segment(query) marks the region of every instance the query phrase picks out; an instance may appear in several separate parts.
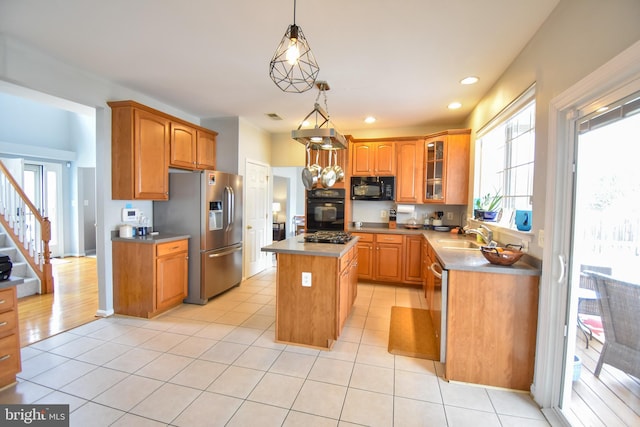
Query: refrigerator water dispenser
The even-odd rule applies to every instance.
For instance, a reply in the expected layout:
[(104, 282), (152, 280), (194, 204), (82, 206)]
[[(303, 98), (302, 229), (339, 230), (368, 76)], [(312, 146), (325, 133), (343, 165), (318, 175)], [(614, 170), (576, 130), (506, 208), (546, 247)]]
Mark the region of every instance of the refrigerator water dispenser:
[(209, 231), (217, 230), (221, 230), (223, 227), (223, 218), (222, 201), (214, 201), (209, 203)]

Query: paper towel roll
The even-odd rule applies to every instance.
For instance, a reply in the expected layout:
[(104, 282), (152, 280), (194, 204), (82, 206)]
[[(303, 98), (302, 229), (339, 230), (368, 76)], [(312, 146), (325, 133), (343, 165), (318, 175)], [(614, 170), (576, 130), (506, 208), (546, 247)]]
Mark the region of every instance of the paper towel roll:
[(415, 210), (415, 206), (413, 205), (399, 205), (401, 204), (397, 205), (397, 213), (408, 213), (410, 214), (414, 212)]

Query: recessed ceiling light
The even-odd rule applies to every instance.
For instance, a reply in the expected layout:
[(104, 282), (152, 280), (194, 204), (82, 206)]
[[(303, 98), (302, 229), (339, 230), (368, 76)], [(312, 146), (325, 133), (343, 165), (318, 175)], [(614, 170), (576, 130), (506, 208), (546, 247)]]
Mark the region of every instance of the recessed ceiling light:
[(461, 80), (460, 83), (464, 85), (469, 85), (477, 83), (479, 80), (479, 78), (474, 76), (470, 76)]
[(364, 119), (364, 122), (368, 124), (372, 124), (372, 123), (376, 122), (376, 118), (372, 116), (369, 116)]
[(306, 120), (302, 122), (301, 125), (303, 127), (309, 126), (310, 124), (311, 123), (307, 120)]
[(459, 102), (453, 102), (448, 105), (448, 109), (458, 109), (462, 107), (462, 104)]

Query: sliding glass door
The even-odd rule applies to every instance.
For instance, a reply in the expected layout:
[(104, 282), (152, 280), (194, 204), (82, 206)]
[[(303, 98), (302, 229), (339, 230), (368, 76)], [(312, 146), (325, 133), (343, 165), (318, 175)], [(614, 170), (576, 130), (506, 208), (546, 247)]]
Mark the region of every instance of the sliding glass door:
[[(573, 423), (584, 425), (637, 425), (640, 421), (640, 379), (606, 362), (599, 372), (597, 366), (602, 354), (607, 351), (607, 340), (612, 341), (616, 333), (610, 320), (602, 311), (602, 303), (611, 299), (601, 299), (592, 272), (600, 273), (640, 287), (640, 275), (637, 268), (640, 263), (640, 162), (636, 154), (640, 145), (640, 92), (635, 92), (611, 103), (580, 112), (574, 120), (573, 189), (568, 195), (573, 200), (570, 223), (564, 225), (571, 227), (570, 250), (566, 266), (568, 274), (564, 373), (562, 378), (561, 411)], [(640, 311), (640, 300), (634, 304)]]

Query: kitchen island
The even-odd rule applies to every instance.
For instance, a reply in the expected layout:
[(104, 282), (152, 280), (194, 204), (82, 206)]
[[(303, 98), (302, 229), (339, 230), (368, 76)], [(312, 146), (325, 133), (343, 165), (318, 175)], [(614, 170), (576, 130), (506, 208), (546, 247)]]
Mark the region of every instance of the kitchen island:
[(357, 292), (357, 236), (344, 244), (320, 243), (307, 243), (300, 235), (263, 247), (261, 251), (275, 253), (277, 258), (276, 301), (276, 341), (322, 349), (330, 349), (339, 336), (353, 305)]

